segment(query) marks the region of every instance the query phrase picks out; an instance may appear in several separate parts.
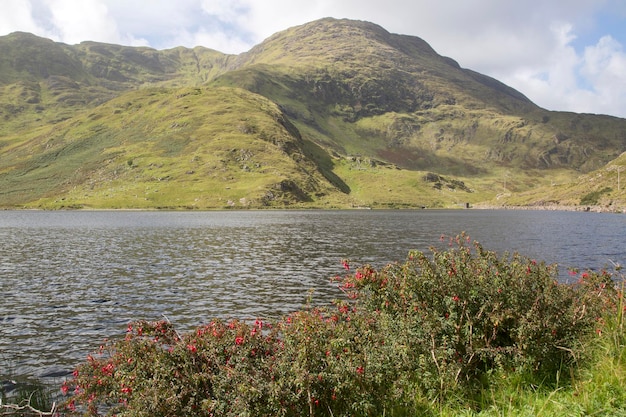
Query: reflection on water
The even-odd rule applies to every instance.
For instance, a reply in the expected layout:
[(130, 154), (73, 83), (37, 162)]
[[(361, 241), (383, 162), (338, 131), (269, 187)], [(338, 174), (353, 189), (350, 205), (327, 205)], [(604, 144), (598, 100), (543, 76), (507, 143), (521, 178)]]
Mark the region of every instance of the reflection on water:
[(626, 217), (609, 214), (470, 210), (466, 211), (285, 211), (219, 212), (64, 212), (10, 211), (0, 212), (0, 292), (0, 377), (10, 371), (21, 375), (62, 376), (106, 338), (122, 335), (128, 322), (139, 319), (158, 320), (164, 315), (184, 331), (215, 318), (236, 318), (277, 317), (302, 307), (310, 289), (314, 289), (314, 302), (326, 303), (341, 295), (328, 279), (342, 272), (340, 260), (346, 258), (356, 264), (369, 263), (379, 266), (391, 261), (402, 260), (410, 249), (426, 250), (431, 245), (438, 245), (440, 234), (454, 235), (465, 230), (489, 249), (517, 251), (529, 256), (567, 266), (601, 268), (611, 261), (624, 262)]

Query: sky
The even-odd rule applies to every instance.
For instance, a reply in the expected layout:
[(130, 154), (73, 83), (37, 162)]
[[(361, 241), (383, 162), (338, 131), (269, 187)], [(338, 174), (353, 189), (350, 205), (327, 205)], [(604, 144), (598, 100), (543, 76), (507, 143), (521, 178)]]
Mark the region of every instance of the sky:
[(203, 46), (227, 53), (242, 53), (278, 31), (325, 17), (345, 18), (370, 21), (393, 33), (417, 36), (429, 43), (439, 54), (453, 58), (462, 66), (495, 78), (516, 89), (540, 106), (550, 110), (605, 114), (626, 118), (626, 0), (383, 0), (64, 0), (0, 0), (0, 36), (16, 31), (23, 31), (69, 44), (76, 44), (87, 40), (133, 46), (148, 46), (158, 49)]

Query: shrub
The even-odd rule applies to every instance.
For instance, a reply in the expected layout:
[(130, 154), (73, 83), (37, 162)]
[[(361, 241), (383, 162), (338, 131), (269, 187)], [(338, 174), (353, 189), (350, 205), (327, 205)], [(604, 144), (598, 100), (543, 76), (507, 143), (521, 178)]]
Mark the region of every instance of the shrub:
[(139, 322), (131, 324), (125, 339), (105, 346), (75, 370), (73, 381), (64, 384), (64, 392), (74, 391), (74, 395), (65, 406), (70, 410), (93, 415), (122, 412), (131, 416), (167, 416), (174, 415), (197, 416), (247, 416), (376, 415), (382, 410), (387, 393), (386, 388), (395, 376), (376, 353), (376, 345), (383, 346), (375, 321), (342, 303), (331, 309), (314, 308), (294, 313), (275, 325), (258, 322), (252, 325), (236, 321), (225, 324), (215, 321), (193, 333), (179, 336), (168, 322)]
[(586, 194), (582, 197), (580, 201), (580, 205), (597, 205), (599, 201), (603, 194), (606, 194), (612, 192), (612, 189), (609, 187), (605, 187), (600, 190), (593, 191)]
[(611, 274), (585, 272), (577, 286), (559, 284), (556, 267), (514, 254), (500, 257), (494, 252), (485, 250), (478, 242), (470, 243), (468, 236), (462, 235), (450, 240), (448, 250), (431, 249), (431, 256), (419, 251), (410, 252), (408, 262), (391, 264), (377, 271), (367, 265), (343, 280), (342, 287), (358, 300), (359, 308), (369, 311), (381, 311), (382, 330), (397, 347), (397, 352), (405, 356), (403, 374), (408, 376), (432, 397), (445, 398), (449, 390), (480, 388), (487, 374), (495, 370), (525, 370), (543, 379), (577, 360), (576, 345), (596, 327), (606, 305), (615, 295)]
[[(393, 361), (393, 356), (388, 354), (386, 336), (381, 330), (377, 315), (368, 311), (357, 309), (345, 302), (341, 302), (331, 309), (314, 308), (295, 313), (287, 317), (281, 326), (285, 349), (281, 363), (284, 368), (281, 373), (290, 384), (282, 388), (292, 393), (295, 415), (352, 416), (350, 415), (373, 416), (383, 415), (391, 397), (398, 370)], [(308, 408), (300, 407), (308, 404)]]
[[(88, 415), (98, 415), (103, 411), (113, 413), (124, 411), (125, 415), (141, 416), (280, 415), (281, 392), (272, 391), (278, 386), (273, 379), (277, 376), (272, 370), (281, 344), (277, 343), (275, 330), (259, 321), (252, 325), (237, 321), (226, 324), (216, 321), (199, 328), (194, 332), (180, 336), (168, 321), (150, 322), (141, 321), (130, 325), (125, 339), (103, 346), (97, 355), (88, 357), (87, 362), (75, 369), (73, 382), (75, 394), (66, 406), (72, 411), (76, 410), (76, 405), (81, 405)], [(66, 384), (63, 390), (68, 391), (71, 385)]]
[(275, 323), (231, 321), (215, 321), (188, 334), (179, 335), (168, 321), (131, 323), (125, 339), (107, 343), (75, 371), (73, 380), (66, 383), (62, 390), (75, 393), (66, 403), (68, 410), (93, 415), (119, 412), (129, 416), (361, 416), (418, 414), (434, 401), (471, 400), (472, 396), (490, 382), (492, 373), (517, 372), (544, 380), (583, 359), (576, 348), (599, 327), (605, 309), (619, 309), (611, 274), (584, 272), (575, 286), (557, 283), (557, 268), (516, 254), (499, 256), (463, 235), (450, 239), (447, 250), (431, 249), (430, 253), (412, 251), (405, 263), (394, 263), (378, 270), (366, 265), (335, 279), (348, 298), (325, 308), (309, 305)]

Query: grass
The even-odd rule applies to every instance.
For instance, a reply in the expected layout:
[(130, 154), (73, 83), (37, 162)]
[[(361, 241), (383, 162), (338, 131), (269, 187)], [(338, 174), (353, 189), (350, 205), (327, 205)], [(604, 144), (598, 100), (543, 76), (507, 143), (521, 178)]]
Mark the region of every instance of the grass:
[[(623, 211), (626, 207), (626, 188), (621, 182), (624, 176), (626, 161), (626, 154), (623, 154), (610, 163), (596, 170), (586, 174), (578, 175), (573, 178), (570, 172), (561, 170), (554, 171), (550, 178), (541, 178), (542, 184), (529, 190), (516, 190), (519, 192), (499, 195), (497, 199), (491, 200), (494, 205), (524, 206), (531, 205), (545, 205), (579, 207), (581, 210), (590, 207), (600, 208), (609, 211)], [(618, 179), (618, 170), (620, 170), (620, 176)]]
[(485, 191), (476, 193), (453, 188), (446, 186), (436, 190), (432, 183), (423, 179), (428, 172), (402, 170), (393, 165), (385, 164), (366, 158), (353, 157), (338, 161), (335, 169), (338, 175), (350, 185), (352, 205), (359, 206), (397, 208), (410, 207), (445, 208), (460, 208), (466, 203), (474, 203), (485, 198)]
[[(448, 176), (467, 183), (478, 191), (471, 193), (446, 188), (437, 191), (423, 179), (426, 172), (406, 169), (372, 158), (330, 156), (328, 149), (317, 145), (318, 137), (310, 130), (297, 131), (287, 125), (281, 112), (276, 105), (260, 96), (232, 88), (199, 88), (165, 89), (142, 89), (110, 102), (95, 111), (88, 110), (72, 119), (48, 129), (41, 128), (22, 141), (9, 138), (5, 143), (6, 157), (0, 167), (3, 205), (22, 204), (27, 207), (58, 208), (208, 208), (281, 206), (350, 207), (359, 206), (382, 207), (455, 207), (466, 202), (476, 202), (491, 196), (489, 181), (481, 183), (478, 177), (471, 178)], [(302, 192), (286, 194), (279, 184), (286, 180), (294, 182)], [(33, 155), (31, 149), (41, 149)]]
[[(318, 188), (332, 188), (312, 164), (306, 161), (297, 139), (281, 124), (282, 116), (276, 105), (261, 97), (244, 91), (230, 88), (207, 89), (141, 90), (130, 97), (110, 102), (97, 113), (89, 113), (44, 132), (40, 132), (23, 142), (10, 142), (5, 148), (9, 156), (0, 168), (0, 180), (3, 184), (3, 200), (5, 204), (22, 199), (31, 206), (52, 207), (193, 207), (207, 208), (227, 206), (227, 202), (245, 199), (260, 206), (268, 191), (274, 191), (275, 202), (290, 201), (291, 197), (276, 188), (286, 177), (296, 182), (306, 195)], [(42, 149), (41, 153), (31, 155), (32, 148)], [(31, 199), (23, 198), (28, 192)]]
[(0, 388), (0, 415), (4, 416), (15, 417), (34, 416), (51, 415), (50, 413), (55, 407), (55, 399), (58, 400), (58, 396), (59, 391), (58, 387), (38, 381), (28, 380), (30, 381), (18, 382), (16, 388), (7, 392)]
[(581, 358), (586, 358), (585, 364), (573, 370), (573, 375), (556, 375), (544, 384), (529, 381), (525, 376), (513, 373), (495, 375), (490, 381), (497, 381), (483, 391), (473, 404), (451, 404), (429, 405), (429, 415), (436, 416), (493, 417), (520, 417), (595, 416), (626, 416), (626, 336), (623, 310), (624, 312), (623, 297), (615, 315), (604, 316), (601, 332), (583, 344), (578, 351), (572, 353)]

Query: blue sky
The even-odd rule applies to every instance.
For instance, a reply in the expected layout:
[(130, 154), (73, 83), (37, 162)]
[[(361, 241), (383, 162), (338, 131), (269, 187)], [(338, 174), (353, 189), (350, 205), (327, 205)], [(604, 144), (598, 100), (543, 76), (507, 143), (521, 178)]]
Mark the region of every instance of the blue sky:
[(421, 37), (441, 54), (453, 58), (462, 66), (491, 76), (517, 89), (539, 105), (551, 110), (597, 113), (626, 117), (626, 0), (445, 0), (283, 0), (2, 0), (0, 19), (0, 36), (21, 30), (70, 44), (88, 40), (161, 49), (182, 45), (189, 47), (201, 45), (227, 53), (241, 53), (277, 31), (327, 16), (367, 20), (378, 24), (391, 32)]

